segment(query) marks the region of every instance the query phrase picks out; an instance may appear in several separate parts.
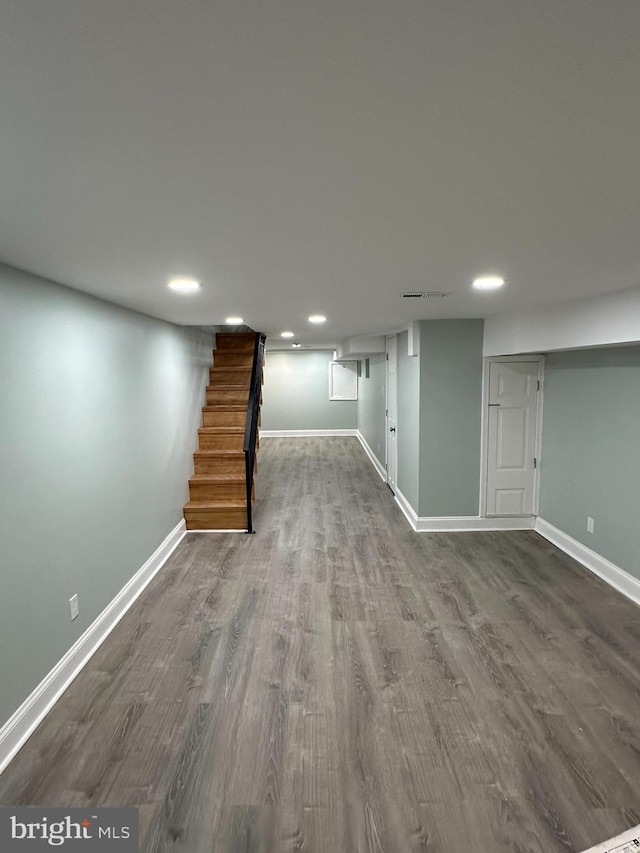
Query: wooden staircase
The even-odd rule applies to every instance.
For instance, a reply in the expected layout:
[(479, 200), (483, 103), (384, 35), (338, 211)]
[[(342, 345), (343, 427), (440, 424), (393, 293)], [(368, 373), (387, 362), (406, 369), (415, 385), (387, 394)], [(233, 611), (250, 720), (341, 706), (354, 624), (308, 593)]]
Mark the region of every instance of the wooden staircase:
[(199, 430), (199, 445), (194, 454), (194, 473), (189, 482), (190, 501), (183, 507), (187, 530), (242, 530), (247, 528), (247, 514), (245, 456), (243, 449), (252, 366), (256, 335), (252, 333), (217, 333), (213, 366), (210, 370), (210, 382), (206, 390), (206, 404), (203, 408), (202, 426)]

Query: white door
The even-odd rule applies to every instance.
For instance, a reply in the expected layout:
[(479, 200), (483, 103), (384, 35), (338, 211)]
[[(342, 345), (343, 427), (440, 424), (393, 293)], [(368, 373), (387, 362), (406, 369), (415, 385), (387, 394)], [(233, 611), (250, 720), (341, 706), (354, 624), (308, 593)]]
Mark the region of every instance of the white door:
[(487, 462), (487, 516), (516, 516), (533, 514), (534, 502), (538, 377), (538, 362), (491, 362), (489, 371), (488, 457)]
[(397, 434), (396, 430), (397, 422), (397, 335), (387, 336), (387, 380), (386, 384), (387, 392), (386, 435), (386, 453), (387, 483), (395, 495), (396, 487), (397, 465)]

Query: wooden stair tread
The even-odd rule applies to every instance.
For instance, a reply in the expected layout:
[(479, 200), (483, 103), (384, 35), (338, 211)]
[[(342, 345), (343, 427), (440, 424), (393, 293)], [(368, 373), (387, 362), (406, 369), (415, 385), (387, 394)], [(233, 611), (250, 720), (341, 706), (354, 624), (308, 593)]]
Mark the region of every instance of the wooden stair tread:
[(235, 412), (240, 411), (247, 412), (247, 405), (238, 405), (230, 404), (224, 403), (226, 404), (216, 404), (214, 405), (208, 404), (202, 407), (203, 411), (209, 412), (222, 411), (233, 411)]
[(235, 332), (230, 331), (226, 332), (216, 332), (216, 339), (240, 339), (244, 338), (246, 339), (255, 340), (256, 333), (254, 331), (240, 332)]
[(189, 482), (202, 483), (218, 483), (239, 482), (244, 483), (246, 482), (246, 478), (245, 474), (232, 473), (212, 474), (207, 474), (198, 473), (191, 475)]
[(235, 365), (223, 366), (225, 365), (215, 365), (215, 363), (209, 368), (210, 372), (217, 371), (222, 371), (232, 373), (251, 373), (252, 366), (248, 365), (243, 366)]
[(220, 426), (218, 427), (200, 427), (198, 430), (199, 434), (212, 435), (241, 434), (241, 435), (245, 433), (245, 426)]
[(236, 341), (222, 342), (223, 344), (227, 342), (227, 346), (220, 346), (220, 341), (214, 352), (214, 361), (216, 353), (236, 353), (240, 354), (253, 355), (255, 344), (253, 340), (247, 341), (241, 340), (243, 341)]
[(230, 448), (217, 448), (215, 449), (199, 449), (193, 452), (194, 454), (206, 456), (219, 456), (226, 457), (231, 456), (244, 457), (244, 451)]
[(184, 506), (184, 510), (209, 510), (235, 508), (236, 509), (246, 509), (246, 501), (236, 500), (230, 500), (226, 501), (188, 501)]
[(207, 385), (206, 388), (207, 391), (240, 391), (240, 392), (249, 390), (249, 384), (219, 384), (217, 385)]

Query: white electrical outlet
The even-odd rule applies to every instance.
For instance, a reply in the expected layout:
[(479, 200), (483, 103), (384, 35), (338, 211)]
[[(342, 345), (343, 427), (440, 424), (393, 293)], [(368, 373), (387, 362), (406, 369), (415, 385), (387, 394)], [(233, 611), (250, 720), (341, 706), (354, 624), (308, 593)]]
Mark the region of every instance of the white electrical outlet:
[(588, 517), (587, 520), (587, 532), (591, 534), (595, 533), (594, 532), (594, 520), (592, 517)]
[(69, 601), (71, 621), (75, 620), (79, 614), (79, 607), (78, 596), (76, 593)]

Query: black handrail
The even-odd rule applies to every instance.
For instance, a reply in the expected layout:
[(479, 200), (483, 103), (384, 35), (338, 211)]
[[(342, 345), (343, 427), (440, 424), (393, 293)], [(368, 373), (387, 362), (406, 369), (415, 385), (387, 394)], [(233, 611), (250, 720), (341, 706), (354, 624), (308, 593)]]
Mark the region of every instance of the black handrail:
[(258, 418), (260, 406), (265, 340), (266, 336), (262, 333), (256, 332), (248, 404), (243, 448), (245, 456), (246, 490), (247, 512), (247, 533), (253, 533), (252, 518), (252, 498), (258, 424)]

